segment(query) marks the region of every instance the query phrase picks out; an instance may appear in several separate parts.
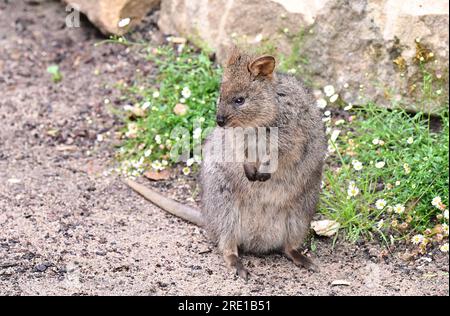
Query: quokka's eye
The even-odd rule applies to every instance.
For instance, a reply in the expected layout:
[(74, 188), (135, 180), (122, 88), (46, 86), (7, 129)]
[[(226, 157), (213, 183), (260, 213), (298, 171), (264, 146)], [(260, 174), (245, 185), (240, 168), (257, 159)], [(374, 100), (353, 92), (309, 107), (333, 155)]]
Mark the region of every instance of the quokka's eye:
[(240, 106), (244, 104), (245, 102), (245, 98), (243, 97), (237, 97), (239, 98), (234, 98), (234, 100), (233, 100), (236, 105)]

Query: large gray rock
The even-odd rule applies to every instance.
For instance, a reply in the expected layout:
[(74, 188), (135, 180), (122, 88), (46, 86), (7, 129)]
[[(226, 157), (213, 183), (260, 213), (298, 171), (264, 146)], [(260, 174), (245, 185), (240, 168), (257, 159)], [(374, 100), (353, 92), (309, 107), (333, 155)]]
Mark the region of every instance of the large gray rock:
[(284, 29), (297, 30), (308, 23), (301, 14), (289, 14), (282, 5), (269, 0), (200, 0), (196, 1), (186, 0), (166, 0), (161, 3), (159, 26), (165, 34), (180, 34), (202, 45), (207, 45), (218, 54), (219, 59), (224, 60), (226, 53), (226, 48), (236, 41), (250, 43), (271, 40), (281, 52), (289, 52), (289, 41), (282, 31)]
[(150, 11), (160, 5), (160, 0), (88, 0), (62, 0), (74, 8), (85, 14), (91, 22), (97, 26), (103, 33), (109, 35), (109, 34), (122, 35), (135, 25)]
[[(437, 0), (419, 1), (405, 1), (389, 0), (367, 1), (357, 0), (346, 3), (339, 1), (329, 1), (317, 17), (312, 29), (313, 33), (305, 43), (303, 53), (309, 57), (311, 62), (309, 67), (315, 82), (319, 85), (332, 84), (341, 91), (341, 95), (346, 102), (361, 103), (371, 100), (381, 105), (390, 106), (397, 104), (413, 110), (423, 110), (427, 112), (435, 112), (444, 104), (448, 94), (448, 71), (449, 41), (448, 24), (449, 26), (448, 1)], [(439, 85), (434, 85), (432, 95), (428, 96), (425, 103), (416, 101), (422, 99), (423, 79), (419, 65), (421, 58), (434, 79), (443, 83), (443, 88)]]
[[(449, 17), (448, 0), (412, 0), (408, 1), (388, 0), (306, 0), (300, 1), (278, 0), (162, 0), (159, 26), (164, 33), (183, 35), (202, 45), (207, 45), (217, 52), (219, 60), (224, 60), (226, 48), (234, 42), (259, 45), (266, 50), (274, 49), (286, 55), (294, 53), (306, 58), (309, 62), (305, 72), (300, 73), (312, 81), (317, 89), (332, 83), (346, 102), (360, 103), (371, 100), (385, 106), (400, 103), (412, 110), (422, 109), (435, 113), (448, 96), (448, 88), (445, 84), (441, 87), (434, 86), (426, 104), (416, 104), (415, 100), (420, 99), (422, 80), (418, 65), (420, 56), (435, 80), (448, 83), (448, 71)], [(301, 41), (297, 35), (300, 30), (307, 30)]]

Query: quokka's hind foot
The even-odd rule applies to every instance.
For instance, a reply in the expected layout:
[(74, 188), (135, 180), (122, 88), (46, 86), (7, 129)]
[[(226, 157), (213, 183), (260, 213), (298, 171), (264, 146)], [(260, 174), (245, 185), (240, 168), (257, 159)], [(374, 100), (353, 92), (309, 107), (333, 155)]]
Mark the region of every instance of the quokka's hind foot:
[(235, 270), (236, 274), (237, 275), (241, 278), (247, 282), (250, 274), (246, 268), (243, 265), (240, 259), (237, 254), (237, 250), (235, 254), (235, 252), (231, 253), (227, 252), (224, 252), (224, 258), (226, 263), (229, 268)]
[(320, 270), (318, 266), (310, 259), (301, 253), (296, 249), (289, 247), (288, 246), (285, 250), (285, 254), (288, 258), (292, 260), (296, 266), (301, 266), (305, 268), (314, 272), (319, 272)]

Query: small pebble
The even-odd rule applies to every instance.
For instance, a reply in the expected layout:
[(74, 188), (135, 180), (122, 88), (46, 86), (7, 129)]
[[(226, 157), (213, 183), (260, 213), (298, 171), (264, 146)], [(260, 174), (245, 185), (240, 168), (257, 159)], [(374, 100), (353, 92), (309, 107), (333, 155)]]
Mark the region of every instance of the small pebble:
[(48, 268), (47, 265), (43, 264), (39, 264), (35, 266), (34, 270), (37, 272), (45, 272), (47, 269)]

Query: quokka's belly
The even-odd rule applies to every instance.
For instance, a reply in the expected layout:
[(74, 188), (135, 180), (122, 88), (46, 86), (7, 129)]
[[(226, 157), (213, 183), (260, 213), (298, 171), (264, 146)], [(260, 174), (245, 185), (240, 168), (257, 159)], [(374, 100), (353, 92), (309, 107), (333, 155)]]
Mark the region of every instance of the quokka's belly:
[(241, 210), (240, 226), (238, 228), (239, 232), (238, 234), (239, 246), (244, 252), (264, 253), (276, 250), (282, 249), (285, 243), (287, 232), (286, 218), (285, 214), (281, 213), (269, 208), (265, 208), (261, 209), (247, 209)]
[(240, 219), (239, 224), (239, 233), (238, 235), (241, 249), (248, 252), (262, 253), (282, 249), (287, 238), (287, 223), (289, 215), (284, 207), (285, 203), (285, 196), (279, 195), (276, 199), (276, 192), (266, 192), (261, 187), (257, 194), (255, 194), (246, 202), (241, 204), (239, 208)]

